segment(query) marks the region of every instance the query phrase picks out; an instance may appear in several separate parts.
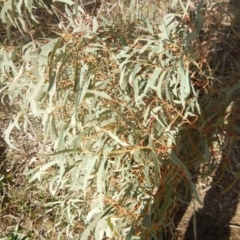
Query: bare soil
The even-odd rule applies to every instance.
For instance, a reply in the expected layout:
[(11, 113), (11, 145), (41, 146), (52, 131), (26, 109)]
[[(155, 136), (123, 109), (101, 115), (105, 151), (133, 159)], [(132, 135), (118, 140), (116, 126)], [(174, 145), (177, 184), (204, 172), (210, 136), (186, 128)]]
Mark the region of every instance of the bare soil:
[[(232, 189), (225, 194), (221, 195), (221, 193), (224, 189), (222, 185), (216, 183), (212, 185), (210, 189), (206, 192), (199, 192), (199, 196), (202, 204), (195, 200), (191, 201), (188, 207), (179, 224), (176, 229), (176, 240), (194, 240), (194, 218), (196, 222), (196, 240), (240, 240), (240, 203), (239, 201), (240, 185), (238, 181)], [(227, 183), (228, 181), (224, 182)]]

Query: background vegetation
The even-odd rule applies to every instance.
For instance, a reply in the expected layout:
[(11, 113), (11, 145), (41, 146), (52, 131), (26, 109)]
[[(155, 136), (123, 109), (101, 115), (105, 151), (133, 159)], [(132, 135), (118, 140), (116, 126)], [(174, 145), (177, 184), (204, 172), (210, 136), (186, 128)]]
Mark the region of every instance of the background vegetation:
[(1, 2), (1, 26), (0, 75), (2, 146), (0, 183), (1, 187), (1, 238), (6, 239), (35, 239), (40, 236), (47, 239), (102, 239), (174, 239), (178, 212), (193, 198), (201, 202), (198, 196), (198, 182), (206, 183), (215, 174), (217, 166), (221, 165), (219, 178), (230, 172), (233, 179), (222, 193), (229, 191), (239, 179), (239, 163), (230, 164), (238, 152), (239, 130), (237, 123), (239, 119), (238, 99), (240, 86), (239, 82), (238, 37), (235, 27), (238, 21), (231, 9), (231, 5), (201, 1), (190, 5), (183, 1), (142, 2), (137, 0), (97, 2), (63, 0), (51, 1), (23, 1), (7, 0)]

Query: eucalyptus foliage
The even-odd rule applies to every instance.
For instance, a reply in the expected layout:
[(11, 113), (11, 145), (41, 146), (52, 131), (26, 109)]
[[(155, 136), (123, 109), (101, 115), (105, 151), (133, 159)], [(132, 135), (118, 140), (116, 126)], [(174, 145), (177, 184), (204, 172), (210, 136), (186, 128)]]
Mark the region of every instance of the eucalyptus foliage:
[[(179, 13), (166, 14), (161, 23), (157, 27), (137, 11), (125, 18), (108, 19), (100, 15), (96, 18), (85, 15), (81, 7), (69, 0), (56, 2), (65, 2), (64, 13), (65, 23), (59, 11), (54, 11), (55, 17), (60, 20), (55, 38), (36, 39), (20, 47), (15, 47), (10, 50), (5, 46), (1, 46), (0, 73), (3, 93), (9, 96), (11, 102), (18, 106), (19, 111), (5, 132), (5, 140), (12, 148), (19, 148), (10, 135), (14, 127), (22, 131), (28, 131), (28, 127), (34, 120), (42, 123), (44, 142), (49, 145), (50, 161), (30, 172), (30, 181), (41, 180), (43, 176), (51, 176), (49, 188), (58, 201), (46, 204), (53, 207), (60, 207), (62, 215), (55, 226), (61, 226), (60, 239), (62, 233), (75, 240), (77, 235), (83, 240), (92, 234), (99, 240), (106, 234), (109, 238), (122, 239), (162, 239), (164, 232), (172, 227), (174, 211), (179, 202), (184, 202), (189, 190), (198, 199), (192, 173), (203, 163), (209, 164), (210, 146), (205, 134), (194, 127), (196, 122), (204, 127), (206, 120), (198, 101), (199, 91), (189, 77), (193, 68), (199, 69), (198, 56), (193, 47), (203, 25), (203, 19), (201, 15), (201, 2), (197, 10), (198, 23), (194, 31), (190, 31), (184, 20), (186, 6), (180, 1), (175, 1)], [(13, 1), (9, 0), (4, 3), (1, 12), (2, 21), (7, 24), (8, 36), (12, 25), (21, 31), (27, 31), (25, 22), (38, 21), (32, 10), (37, 6), (31, 1)], [(44, 1), (39, 2), (43, 7), (48, 8)], [(135, 1), (129, 6), (133, 8)], [(193, 146), (197, 146), (193, 153)]]

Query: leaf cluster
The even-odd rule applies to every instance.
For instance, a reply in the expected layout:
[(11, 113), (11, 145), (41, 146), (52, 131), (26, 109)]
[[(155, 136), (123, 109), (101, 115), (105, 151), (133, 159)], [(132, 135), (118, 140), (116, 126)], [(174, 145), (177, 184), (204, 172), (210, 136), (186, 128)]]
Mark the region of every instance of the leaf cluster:
[[(62, 214), (56, 225), (62, 228), (61, 234), (71, 238), (78, 236), (85, 240), (94, 231), (95, 239), (102, 239), (104, 235), (120, 239), (161, 239), (172, 225), (174, 212), (180, 203), (186, 201), (189, 191), (198, 200), (194, 172), (202, 166), (202, 174), (211, 174), (209, 168), (214, 160), (210, 157), (218, 131), (224, 120), (224, 111), (218, 111), (213, 114), (211, 110), (216, 101), (211, 96), (211, 75), (199, 43), (199, 38), (204, 22), (201, 12), (203, 0), (197, 8), (197, 24), (193, 26), (185, 14), (186, 9), (182, 1), (177, 1), (179, 12), (166, 14), (158, 26), (142, 15), (137, 2), (133, 1), (126, 9), (134, 9), (133, 15), (122, 15), (115, 19), (108, 19), (104, 16), (93, 17), (85, 14), (81, 7), (70, 1), (65, 1), (64, 15), (55, 9), (54, 13), (59, 22), (54, 31), (58, 34), (53, 38), (36, 39), (19, 48), (0, 47), (1, 57), (0, 61), (2, 92), (7, 95), (14, 104), (18, 105), (19, 111), (5, 132), (5, 141), (13, 148), (19, 148), (11, 139), (11, 133), (14, 128), (27, 132), (30, 122), (41, 122), (44, 141), (51, 149), (50, 161), (38, 167), (29, 173), (30, 181), (41, 180), (44, 174), (50, 176), (49, 188), (56, 201), (47, 203), (47, 206), (59, 207)], [(5, 2), (1, 14), (2, 19), (7, 25), (7, 36), (12, 25), (20, 30), (26, 31), (26, 22), (38, 21), (32, 11), (33, 1), (19, 1), (18, 4), (10, 0)], [(226, 90), (227, 100), (223, 105), (226, 109), (240, 85), (228, 89), (222, 88), (222, 92)], [(43, 7), (47, 8), (46, 4), (40, 0)]]

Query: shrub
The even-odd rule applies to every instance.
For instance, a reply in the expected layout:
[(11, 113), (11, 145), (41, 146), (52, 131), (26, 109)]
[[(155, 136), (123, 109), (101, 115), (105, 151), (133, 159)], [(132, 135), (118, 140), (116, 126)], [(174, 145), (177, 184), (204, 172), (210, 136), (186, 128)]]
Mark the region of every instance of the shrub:
[[(58, 19), (59, 23), (42, 34), (50, 33), (44, 38), (36, 38), (21, 46), (14, 45), (11, 50), (6, 46), (1, 48), (1, 82), (4, 86), (1, 91), (9, 96), (11, 103), (18, 106), (19, 111), (5, 132), (5, 141), (13, 148), (18, 148), (11, 137), (11, 133), (14, 128), (27, 132), (29, 125), (41, 123), (44, 143), (49, 146), (50, 160), (29, 172), (30, 182), (44, 178), (49, 178), (49, 188), (56, 201), (45, 203), (49, 207), (60, 209), (61, 215), (55, 226), (60, 228), (59, 239), (62, 235), (75, 239), (77, 235), (84, 239), (91, 235), (95, 235), (95, 239), (101, 239), (105, 236), (118, 239), (163, 239), (166, 233), (173, 229), (173, 216), (180, 203), (187, 201), (189, 191), (198, 199), (196, 188), (195, 175), (201, 165), (201, 175), (212, 173), (212, 165), (216, 164), (210, 156), (214, 146), (214, 138), (218, 133), (220, 115), (208, 112), (211, 106), (204, 107), (205, 95), (199, 99), (199, 95), (211, 88), (211, 72), (208, 71), (198, 38), (203, 26), (204, 21), (201, 14), (203, 0), (199, 5), (197, 11), (197, 24), (192, 26), (181, 0), (176, 7), (177, 13), (165, 14), (161, 24), (157, 25), (144, 17), (134, 0), (129, 7), (120, 4), (122, 10), (114, 20), (100, 15), (96, 17), (85, 14), (81, 7), (70, 1), (57, 1), (66, 3), (64, 9), (52, 8), (52, 22)], [(7, 26), (9, 38), (12, 25), (25, 35), (28, 29), (38, 21), (31, 1), (13, 2), (12, 6), (8, 0), (2, 9), (2, 18)], [(197, 73), (199, 82), (189, 77)], [(48, 5), (41, 1), (44, 12)], [(214, 103), (210, 93), (207, 98)], [(28, 14), (23, 16), (23, 11)]]

